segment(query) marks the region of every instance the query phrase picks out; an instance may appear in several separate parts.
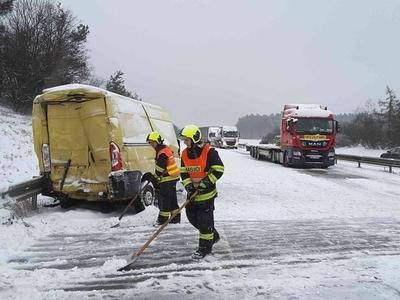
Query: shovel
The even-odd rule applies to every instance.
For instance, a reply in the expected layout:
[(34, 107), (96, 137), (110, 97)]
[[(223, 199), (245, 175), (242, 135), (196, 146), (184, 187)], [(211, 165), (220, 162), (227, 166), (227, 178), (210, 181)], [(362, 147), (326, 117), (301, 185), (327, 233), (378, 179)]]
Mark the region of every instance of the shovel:
[(143, 186), (135, 197), (133, 197), (129, 204), (126, 207), (121, 214), (118, 219), (119, 222), (111, 226), (110, 228), (116, 228), (120, 226), (120, 221), (127, 211), (131, 206), (134, 202), (138, 196), (140, 196), (142, 192), (143, 192), (146, 187), (146, 186), (150, 184), (150, 181), (146, 181), (148, 182)]
[(126, 271), (131, 270), (136, 262), (139, 258), (139, 257), (150, 244), (161, 232), (170, 222), (173, 218), (181, 212), (183, 208), (187, 206), (188, 203), (192, 201), (197, 194), (198, 192), (196, 191), (188, 198), (186, 200), (179, 209), (172, 214), (164, 224), (160, 226), (154, 234), (140, 247), (138, 251), (131, 255), (131, 258), (126, 265), (118, 269), (117, 271)]

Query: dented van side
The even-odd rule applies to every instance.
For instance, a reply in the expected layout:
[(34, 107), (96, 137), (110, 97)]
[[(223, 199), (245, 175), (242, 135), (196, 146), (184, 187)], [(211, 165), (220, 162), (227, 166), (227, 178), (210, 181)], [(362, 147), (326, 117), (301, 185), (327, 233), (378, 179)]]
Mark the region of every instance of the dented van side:
[(154, 171), (154, 150), (146, 142), (146, 137), (149, 132), (158, 128), (163, 136), (171, 143), (171, 147), (177, 149), (177, 144), (173, 126), (168, 114), (161, 108), (112, 93), (94, 87), (82, 85), (68, 85), (46, 90), (43, 94), (36, 97), (33, 104), (33, 122), (34, 144), (39, 163), (40, 171), (48, 180), (48, 187), (45, 194), (55, 197), (61, 197), (65, 196), (75, 199), (94, 201), (102, 200), (107, 201), (115, 201), (128, 199), (136, 195), (140, 188), (140, 179), (142, 174)]

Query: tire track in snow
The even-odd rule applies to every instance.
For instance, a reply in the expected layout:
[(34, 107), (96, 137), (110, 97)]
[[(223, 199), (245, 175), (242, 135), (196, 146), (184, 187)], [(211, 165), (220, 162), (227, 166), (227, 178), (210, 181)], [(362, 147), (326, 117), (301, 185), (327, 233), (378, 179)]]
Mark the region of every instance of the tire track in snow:
[(113, 257), (124, 258), (138, 248), (154, 232), (154, 228), (141, 227), (137, 230), (123, 229), (100, 232), (88, 232), (84, 234), (57, 234), (38, 240), (36, 244), (27, 249), (23, 255), (9, 262), (14, 264), (16, 269), (26, 270), (49, 269), (63, 270), (86, 269), (95, 274), (94, 278), (80, 278), (68, 283), (53, 283), (47, 288), (69, 291), (91, 291), (100, 289), (109, 291), (134, 289), (138, 283), (151, 279), (163, 279), (169, 276), (198, 276), (206, 271), (255, 267), (261, 265), (267, 265), (317, 263), (323, 260), (344, 260), (362, 256), (395, 255), (400, 257), (400, 222), (395, 220), (369, 218), (348, 220), (336, 219), (284, 221), (241, 221), (217, 223), (222, 238), (220, 242), (214, 246), (214, 254), (204, 261), (196, 262), (190, 259), (190, 255), (197, 245), (197, 233), (193, 231), (188, 223), (168, 227), (144, 253), (137, 262), (135, 270), (127, 272), (114, 272), (110, 274), (96, 274), (96, 270)]

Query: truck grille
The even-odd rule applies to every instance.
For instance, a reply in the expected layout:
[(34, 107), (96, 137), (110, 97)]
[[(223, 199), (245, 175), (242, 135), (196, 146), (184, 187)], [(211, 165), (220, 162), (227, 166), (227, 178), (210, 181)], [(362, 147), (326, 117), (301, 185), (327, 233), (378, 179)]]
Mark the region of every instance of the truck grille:
[(323, 162), (324, 159), (324, 155), (318, 151), (314, 150), (315, 151), (305, 151), (305, 161), (308, 162)]
[(301, 144), (303, 147), (310, 148), (322, 148), (327, 146), (328, 145), (328, 141), (324, 140), (320, 141), (306, 140), (301, 140)]

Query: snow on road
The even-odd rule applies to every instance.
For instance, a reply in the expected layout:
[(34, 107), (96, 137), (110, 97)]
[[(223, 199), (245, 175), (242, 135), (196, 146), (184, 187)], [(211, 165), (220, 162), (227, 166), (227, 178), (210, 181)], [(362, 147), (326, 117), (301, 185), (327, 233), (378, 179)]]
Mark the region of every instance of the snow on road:
[[(183, 297), (191, 299), (259, 298), (314, 299), (394, 299), (400, 297), (400, 179), (400, 175), (384, 172), (383, 167), (357, 168), (356, 164), (341, 162), (328, 169), (294, 169), (251, 158), (244, 149), (232, 150), (219, 150), (227, 171), (218, 183), (219, 195), (216, 201), (216, 227), (221, 231), (222, 239), (214, 248), (214, 255), (199, 264), (188, 259), (197, 244), (197, 234), (184, 217), (182, 224), (169, 226), (143, 254), (135, 270), (128, 272), (116, 272), (117, 268), (123, 265), (128, 255), (142, 245), (155, 229), (151, 225), (157, 214), (156, 207), (148, 207), (142, 214), (125, 216), (119, 228), (110, 228), (117, 220), (118, 212), (106, 215), (91, 210), (79, 208), (64, 211), (60, 208), (41, 208), (40, 213), (8, 225), (1, 225), (0, 270), (0, 299), (71, 299), (75, 298), (156, 299), (179, 299)], [(185, 195), (180, 193), (181, 202)]]

